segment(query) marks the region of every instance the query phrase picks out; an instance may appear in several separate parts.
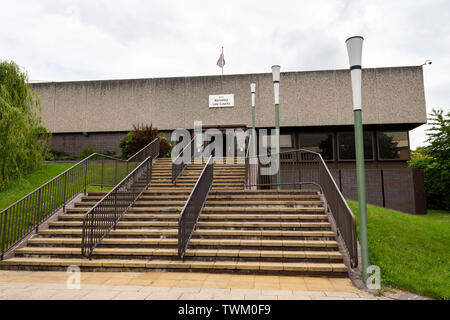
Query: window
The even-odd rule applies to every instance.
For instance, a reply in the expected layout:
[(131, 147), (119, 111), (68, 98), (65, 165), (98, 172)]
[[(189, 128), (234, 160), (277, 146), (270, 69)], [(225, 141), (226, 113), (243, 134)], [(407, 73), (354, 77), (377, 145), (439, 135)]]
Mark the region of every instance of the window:
[(288, 134), (281, 134), (280, 137), (280, 148), (292, 148), (293, 146), (292, 139), (292, 135)]
[(409, 143), (408, 134), (406, 131), (398, 132), (390, 132), (385, 131), (381, 132), (377, 132), (378, 151), (378, 155), (380, 160), (409, 160)]
[[(272, 145), (274, 149), (276, 145), (276, 135), (274, 134), (272, 135), (260, 135), (260, 146), (262, 147), (266, 146), (269, 150), (270, 149)], [(292, 135), (288, 134), (281, 134), (280, 137), (280, 148), (292, 148), (293, 146), (293, 142)]]
[[(338, 154), (339, 160), (355, 160), (355, 147), (354, 132), (342, 132), (338, 134)], [(373, 145), (372, 132), (366, 132), (366, 130), (363, 134), (364, 140), (364, 154), (365, 160), (373, 160), (374, 156), (373, 155)]]
[(300, 148), (307, 149), (321, 154), (324, 160), (334, 160), (333, 151), (333, 135), (330, 133), (301, 133), (300, 136)]

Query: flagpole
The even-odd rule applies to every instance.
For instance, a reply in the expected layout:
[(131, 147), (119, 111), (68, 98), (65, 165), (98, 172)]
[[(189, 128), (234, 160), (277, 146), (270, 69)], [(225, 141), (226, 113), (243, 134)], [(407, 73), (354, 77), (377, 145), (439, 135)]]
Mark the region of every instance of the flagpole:
[[(222, 46), (222, 56), (224, 60), (224, 54), (223, 56), (224, 50), (223, 51), (224, 47)], [(222, 77), (224, 73), (223, 74), (223, 69), (224, 65), (222, 62), (222, 69), (221, 67), (222, 71)]]

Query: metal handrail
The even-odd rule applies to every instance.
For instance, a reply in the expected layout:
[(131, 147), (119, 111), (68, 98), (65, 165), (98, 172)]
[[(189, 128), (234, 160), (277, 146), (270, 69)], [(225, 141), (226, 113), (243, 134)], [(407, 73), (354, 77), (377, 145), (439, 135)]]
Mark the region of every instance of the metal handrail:
[(151, 183), (152, 163), (153, 157), (149, 156), (98, 202), (83, 216), (81, 252), (83, 256), (90, 258), (94, 250), (107, 235), (111, 229), (115, 228), (116, 224), (148, 187)]
[(184, 260), (185, 252), (196, 226), (200, 215), (212, 186), (214, 173), (214, 163), (213, 156), (211, 155), (205, 165), (179, 216), (178, 229), (178, 257)]
[[(309, 184), (317, 186), (326, 199), (327, 205), (335, 222), (338, 233), (342, 238), (346, 249), (349, 255), (351, 265), (354, 269), (358, 264), (357, 240), (356, 225), (356, 219), (337, 185), (320, 153), (305, 149), (297, 149), (293, 150), (281, 152), (280, 155), (299, 153), (310, 155), (305, 157), (301, 155), (294, 157), (290, 163), (286, 163), (284, 169), (282, 162), (280, 170), (287, 170), (291, 171), (289, 176), (298, 180), (290, 182), (275, 183), (272, 175), (265, 176), (258, 170), (250, 170), (250, 165), (246, 166), (246, 172), (248, 169), (248, 181), (258, 181), (255, 183), (246, 185), (246, 188), (251, 187), (259, 188), (262, 187), (272, 187), (280, 185), (302, 185)], [(247, 158), (257, 157), (259, 162), (260, 155), (255, 156), (250, 156)], [(298, 179), (292, 172), (298, 173)], [(258, 182), (263, 181), (263, 183)]]
[(109, 186), (113, 186), (137, 166), (139, 162), (144, 160), (145, 155), (153, 157), (159, 150), (158, 137), (148, 144), (132, 157), (126, 160), (95, 153), (77, 163), (7, 207), (0, 212), (0, 260), (19, 243), (34, 231), (38, 231), (40, 225), (62, 209), (64, 213), (66, 205), (81, 192), (86, 193), (88, 186)]
[[(182, 150), (178, 156), (172, 161), (172, 183), (176, 185), (176, 181), (178, 178), (182, 173), (186, 167), (192, 160), (194, 153), (194, 147), (193, 145), (195, 140), (195, 136)], [(184, 153), (189, 146), (191, 149), (191, 157), (189, 162), (185, 163), (184, 161), (180, 160)]]

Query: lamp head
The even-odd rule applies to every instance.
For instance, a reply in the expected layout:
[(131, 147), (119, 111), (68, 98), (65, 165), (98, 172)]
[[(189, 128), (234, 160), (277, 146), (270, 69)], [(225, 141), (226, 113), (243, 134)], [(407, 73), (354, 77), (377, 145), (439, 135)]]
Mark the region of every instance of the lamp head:
[(251, 93), (255, 93), (256, 89), (256, 84), (255, 83), (251, 83), (250, 86), (251, 89)]
[(361, 36), (354, 36), (347, 39), (346, 42), (349, 59), (349, 61), (350, 67), (357, 66), (361, 66), (362, 54), (362, 47), (364, 38)]
[(272, 68), (273, 81), (275, 82), (279, 82), (280, 80), (280, 66), (278, 65), (274, 65), (270, 68)]

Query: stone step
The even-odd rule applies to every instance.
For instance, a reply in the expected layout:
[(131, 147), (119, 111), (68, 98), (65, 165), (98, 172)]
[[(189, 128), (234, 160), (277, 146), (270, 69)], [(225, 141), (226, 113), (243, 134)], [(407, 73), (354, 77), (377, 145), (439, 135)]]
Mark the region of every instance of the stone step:
[[(214, 181), (223, 182), (242, 182), (244, 181), (244, 177), (231, 176), (227, 177), (228, 176), (224, 176), (220, 177), (214, 177)], [(160, 181), (172, 182), (172, 177), (170, 176), (152, 176), (152, 182)], [(177, 182), (183, 181), (184, 182), (197, 182), (198, 178), (199, 177), (181, 177), (177, 179)]]
[[(244, 174), (245, 176), (245, 168), (227, 167), (216, 167), (215, 165), (214, 169), (214, 173), (222, 173), (227, 174), (225, 173)], [(192, 168), (186, 168), (182, 171), (182, 175), (189, 174), (199, 174), (203, 171), (204, 167), (203, 166), (195, 168), (191, 167)], [(172, 168), (153, 166), (152, 169), (152, 173), (161, 173), (172, 174)]]
[[(327, 215), (303, 214), (201, 214), (198, 221), (219, 220), (233, 221), (252, 220), (262, 221), (267, 220), (290, 221), (295, 220), (302, 221), (306, 220), (310, 221), (314, 221), (318, 220), (327, 221), (328, 219)], [(121, 221), (131, 221), (135, 220), (139, 221), (148, 220), (157, 220), (161, 221), (168, 220), (179, 220), (179, 214), (166, 214), (158, 213), (154, 214), (138, 213), (125, 213), (121, 219)], [(84, 218), (84, 214), (63, 214), (58, 217), (59, 220), (81, 220)]]
[[(327, 222), (286, 222), (274, 221), (270, 222), (252, 221), (198, 221), (197, 226), (200, 228), (216, 228), (220, 227), (229, 228), (251, 229), (255, 228), (286, 229), (292, 229), (313, 230), (317, 229), (321, 230), (330, 228), (330, 224)], [(173, 227), (178, 227), (178, 220), (172, 221), (126, 221), (120, 220), (115, 227), (118, 229), (129, 228), (133, 229), (140, 228), (150, 228)], [(82, 227), (83, 223), (82, 221), (57, 221), (49, 223), (49, 228), (78, 228)]]
[[(244, 188), (244, 184), (243, 182), (239, 183), (235, 183), (231, 182), (229, 183), (223, 182), (225, 183), (217, 182), (213, 182), (213, 187), (228, 187), (232, 188), (236, 190), (243, 190)], [(150, 187), (171, 187), (173, 186), (172, 182), (163, 182), (153, 181)], [(179, 187), (188, 187), (192, 188), (195, 184), (195, 182), (176, 182), (176, 186)]]
[[(280, 241), (264, 240), (244, 239), (229, 241), (229, 239), (214, 239), (194, 238), (189, 241), (189, 248), (230, 248), (235, 249), (246, 248), (255, 248), (263, 250), (271, 249), (282, 250), (301, 249), (309, 251), (326, 250), (338, 250), (338, 243), (333, 240), (329, 241), (323, 240), (319, 241), (307, 240), (284, 240)], [(178, 242), (178, 238), (166, 238), (162, 239), (158, 238), (104, 238), (98, 247), (129, 247), (133, 248), (146, 247), (177, 247)], [(44, 246), (48, 247), (55, 246), (76, 247), (81, 248), (81, 238), (57, 238), (35, 237), (28, 241), (28, 245), (34, 247)]]
[(249, 272), (257, 274), (272, 274), (311, 275), (323, 275), (339, 277), (348, 275), (346, 267), (343, 263), (322, 263), (280, 262), (276, 263), (272, 262), (262, 262), (256, 261), (252, 262), (234, 261), (192, 261), (188, 259), (183, 261), (179, 260), (155, 260), (133, 259), (67, 259), (29, 258), (12, 258), (6, 260), (0, 261), (0, 269), (51, 270), (66, 270), (68, 266), (75, 265), (79, 266), (82, 271), (132, 271), (136, 272), (153, 271), (188, 271), (209, 272), (213, 271), (218, 272)]
[[(220, 200), (209, 200), (205, 201), (207, 206), (238, 206), (261, 207), (271, 206), (272, 207), (295, 207), (300, 208), (302, 207), (313, 206), (317, 207), (322, 205), (322, 201), (292, 201), (286, 200), (282, 201), (258, 200), (231, 200), (226, 201)], [(187, 202), (184, 200), (167, 200), (169, 201), (157, 200), (149, 201), (137, 200), (134, 205), (135, 207), (150, 206), (154, 205), (159, 206), (183, 206)], [(80, 202), (74, 202), (75, 207), (89, 208), (93, 206), (98, 202), (95, 201), (84, 201)], [(109, 205), (113, 207), (114, 203)], [(117, 203), (119, 204), (122, 202), (118, 201)]]
[[(221, 175), (215, 174), (213, 179), (226, 180), (243, 180), (245, 177), (243, 175), (231, 174), (225, 174)], [(160, 180), (164, 179), (171, 180), (172, 178), (171, 174), (153, 174), (151, 179), (156, 179)], [(197, 180), (199, 176), (200, 175), (184, 175), (184, 174), (176, 179), (179, 180)]]
[[(296, 195), (301, 194), (314, 195), (318, 195), (318, 191), (310, 189), (290, 190), (235, 190), (231, 188), (213, 188), (210, 192), (211, 195), (230, 195), (234, 194), (259, 195)], [(157, 193), (161, 192), (174, 193), (186, 192), (190, 193), (192, 189), (190, 188), (181, 188), (177, 189), (173, 188), (155, 188), (151, 187), (145, 191), (144, 191), (143, 195)], [(88, 195), (92, 196), (97, 195), (105, 195), (108, 191), (89, 191)]]
[[(296, 261), (297, 262), (339, 262), (343, 260), (341, 253), (337, 251), (299, 251), (289, 250), (285, 251), (281, 250), (231, 249), (196, 249), (188, 248), (185, 253), (185, 258), (200, 260), (210, 260), (221, 261), (226, 260), (241, 261), (276, 261), (281, 259), (284, 262)], [(160, 259), (169, 258), (178, 260), (178, 248), (96, 248), (93, 252), (93, 258), (131, 259)], [(57, 247), (26, 247), (15, 250), (15, 257), (33, 257), (37, 258), (43, 256), (47, 257), (68, 258), (82, 258), (81, 248)]]
[[(240, 213), (244, 212), (259, 213), (311, 213), (322, 213), (326, 210), (322, 207), (303, 207), (299, 208), (283, 207), (241, 207), (225, 206), (217, 207), (205, 206), (202, 211), (202, 214), (215, 213)], [(180, 213), (184, 207), (180, 206), (174, 206), (158, 207), (131, 207), (128, 212), (151, 212), (170, 213), (168, 212), (176, 213)], [(88, 208), (78, 207), (72, 208), (67, 208), (65, 213), (83, 213), (87, 212)]]
[[(218, 195), (208, 194), (208, 200), (250, 200), (254, 201), (259, 200), (300, 200), (311, 201), (320, 199), (320, 195), (260, 195), (256, 194), (252, 195), (241, 194), (231, 195)], [(167, 199), (166, 195), (148, 195), (144, 194), (138, 199), (143, 200), (154, 200)], [(95, 196), (82, 196), (81, 201), (99, 201), (102, 197), (100, 194)], [(187, 199), (190, 194), (182, 195), (174, 194), (170, 195), (170, 199), (178, 200), (181, 199)]]
[[(241, 230), (219, 229), (198, 229), (194, 231), (193, 237), (205, 238), (203, 237), (221, 238), (239, 243), (241, 239), (254, 238), (281, 240), (285, 239), (312, 240), (334, 239), (334, 233), (331, 231), (304, 231), (282, 230)], [(157, 237), (161, 238), (168, 237), (178, 237), (178, 228), (166, 229), (121, 229), (111, 230), (107, 236), (111, 238), (116, 237), (139, 237), (146, 238)], [(40, 230), (38, 234), (44, 237), (48, 236), (67, 237), (80, 237), (82, 234), (82, 228), (70, 228), (68, 229), (52, 229)]]

